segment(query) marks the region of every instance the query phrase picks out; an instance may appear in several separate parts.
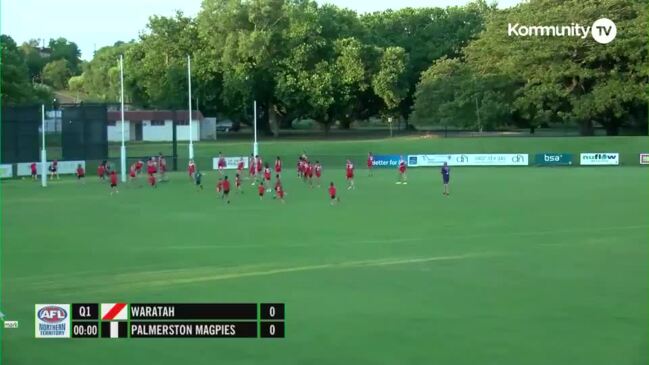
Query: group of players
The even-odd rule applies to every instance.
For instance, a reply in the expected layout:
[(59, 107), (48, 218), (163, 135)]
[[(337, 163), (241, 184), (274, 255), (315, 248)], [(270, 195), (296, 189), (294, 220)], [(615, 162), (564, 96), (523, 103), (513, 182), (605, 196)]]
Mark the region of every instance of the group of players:
[[(281, 158), (277, 155), (274, 165), (275, 184), (271, 190), (271, 179), (273, 174), (269, 164), (263, 162), (261, 156), (251, 154), (248, 160), (248, 178), (252, 181), (251, 185), (258, 185), (258, 194), (262, 201), (267, 193), (274, 192), (274, 198), (285, 204), (285, 191), (281, 179), (283, 164)], [(302, 179), (310, 188), (321, 186), (322, 166), (319, 161), (311, 162), (307, 155), (304, 153), (298, 157), (296, 169), (298, 178)], [(166, 181), (167, 164), (164, 156), (160, 152), (159, 156), (149, 158), (146, 163), (147, 182), (150, 186), (156, 188), (159, 181)], [(217, 170), (219, 174), (216, 190), (220, 197), (229, 204), (230, 200), (231, 182), (224, 172), (227, 167), (227, 162), (223, 154), (219, 153), (217, 164)], [(97, 173), (100, 180), (110, 179), (111, 195), (119, 192), (117, 188), (118, 182), (117, 173), (112, 167), (109, 161), (105, 160), (97, 167)], [(190, 159), (187, 170), (190, 178), (201, 191), (203, 188), (202, 179), (203, 175), (198, 169), (194, 161)], [(243, 192), (241, 185), (244, 172), (245, 162), (242, 156), (237, 162), (234, 187), (238, 193)], [(348, 159), (345, 166), (345, 173), (348, 191), (355, 188), (354, 182), (355, 168), (353, 162)], [(142, 172), (144, 165), (142, 159), (132, 163), (129, 169), (129, 182), (134, 183)], [(407, 164), (402, 155), (398, 164), (398, 178), (396, 184), (407, 184)], [(450, 167), (445, 162), (441, 169), (442, 180), (444, 189), (443, 195), (449, 196)], [(334, 182), (330, 182), (328, 190), (332, 206), (340, 201)], [(51, 179), (59, 179), (58, 170), (58, 160), (53, 160), (48, 169)], [(368, 176), (372, 176), (375, 163), (373, 154), (369, 152), (367, 159)], [(82, 181), (86, 174), (83, 166), (79, 164), (76, 171), (77, 180)], [(32, 178), (37, 180), (37, 166), (35, 162), (30, 165)]]

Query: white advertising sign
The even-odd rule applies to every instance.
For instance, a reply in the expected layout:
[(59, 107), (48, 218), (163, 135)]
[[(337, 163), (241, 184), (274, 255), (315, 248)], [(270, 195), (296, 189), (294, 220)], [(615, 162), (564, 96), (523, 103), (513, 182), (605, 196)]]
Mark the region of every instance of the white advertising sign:
[(1, 164), (0, 167), (0, 178), (9, 178), (13, 177), (13, 172), (12, 165), (10, 164)]
[[(241, 159), (243, 159), (244, 163), (244, 169), (248, 169), (248, 158), (246, 157), (225, 157), (226, 166), (225, 169), (237, 169), (238, 164)], [(213, 169), (216, 170), (218, 169), (218, 162), (219, 158), (214, 156), (213, 161)]]
[[(58, 161), (58, 174), (75, 174), (78, 165), (81, 164), (85, 171), (86, 167), (85, 161)], [(17, 163), (17, 176), (31, 176), (31, 162), (27, 163)], [(41, 173), (41, 165), (40, 161), (36, 161), (37, 172), (40, 176)], [(46, 165), (47, 170), (53, 161), (48, 161)], [(46, 172), (49, 173), (49, 170)]]
[(530, 163), (528, 154), (448, 154), (446, 155), (408, 155), (408, 165), (412, 167), (420, 167), (441, 166), (445, 162), (450, 166), (526, 166)]
[(619, 165), (619, 153), (580, 153), (580, 165), (591, 166), (614, 165)]

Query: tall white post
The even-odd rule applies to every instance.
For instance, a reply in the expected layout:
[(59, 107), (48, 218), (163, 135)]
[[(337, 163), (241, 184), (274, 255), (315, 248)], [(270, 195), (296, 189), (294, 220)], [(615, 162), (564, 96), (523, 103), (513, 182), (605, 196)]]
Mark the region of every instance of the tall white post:
[(125, 129), (124, 106), (124, 85), (123, 62), (123, 55), (120, 55), (120, 74), (121, 96), (121, 178), (122, 182), (126, 182), (127, 177), (126, 172), (126, 157), (125, 134)]
[(256, 99), (253, 104), (253, 113), (254, 117), (253, 124), (254, 134), (253, 149), (253, 153), (256, 157), (259, 153), (258, 149), (257, 134), (257, 104)]
[[(42, 105), (42, 121), (41, 130), (42, 134), (41, 163), (41, 183), (42, 187), (47, 187), (47, 160), (45, 142), (45, 105)], [(56, 111), (53, 112), (56, 113)]]
[(194, 159), (193, 139), (192, 122), (192, 102), (191, 71), (191, 59), (189, 55), (187, 56), (188, 62), (188, 94), (189, 106), (188, 110), (189, 116), (188, 115), (189, 121), (188, 125), (189, 127), (189, 160)]

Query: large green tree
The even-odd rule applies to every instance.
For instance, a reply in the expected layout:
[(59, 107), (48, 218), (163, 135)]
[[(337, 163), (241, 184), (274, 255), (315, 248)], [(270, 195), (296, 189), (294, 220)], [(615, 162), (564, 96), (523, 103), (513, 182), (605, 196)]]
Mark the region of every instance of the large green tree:
[[(608, 134), (615, 135), (621, 126), (626, 126), (635, 121), (646, 120), (647, 106), (647, 50), (646, 33), (648, 16), (646, 2), (637, 0), (632, 1), (614, 0), (533, 0), (518, 6), (496, 13), (490, 20), (480, 38), (470, 44), (465, 51), (467, 63), (481, 74), (500, 74), (517, 78), (523, 86), (518, 90), (514, 102), (516, 113), (531, 126), (552, 122), (577, 123), (584, 134), (592, 134), (594, 122), (604, 126)], [(591, 37), (524, 37), (508, 36), (508, 24), (537, 25), (559, 25), (574, 22), (589, 26), (604, 15), (617, 24), (617, 38), (609, 44), (599, 44)]]
[(48, 87), (34, 87), (29, 76), (29, 70), (25, 61), (23, 53), (19, 50), (14, 40), (10, 37), (6, 35), (0, 35), (1, 52), (2, 58), (1, 57), (2, 78), (1, 82), (2, 100), (2, 105), (14, 105), (34, 103), (45, 103), (51, 101), (52, 94)]
[(61, 59), (47, 63), (43, 69), (42, 74), (43, 81), (54, 88), (54, 89), (59, 90), (67, 88), (68, 82), (71, 76), (70, 68), (69, 63), (66, 59)]

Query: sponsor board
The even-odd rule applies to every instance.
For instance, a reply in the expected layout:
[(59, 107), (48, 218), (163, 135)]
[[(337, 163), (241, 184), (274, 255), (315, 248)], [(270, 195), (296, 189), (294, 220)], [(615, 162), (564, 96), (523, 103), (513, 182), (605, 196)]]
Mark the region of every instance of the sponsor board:
[(0, 178), (9, 178), (13, 177), (13, 166), (10, 164), (0, 164)]
[(373, 167), (378, 168), (397, 168), (399, 164), (401, 157), (398, 155), (374, 155)]
[(35, 338), (70, 338), (70, 304), (35, 304)]
[(580, 165), (589, 166), (600, 166), (607, 165), (612, 166), (619, 165), (619, 153), (580, 153)]
[[(77, 165), (81, 164), (85, 171), (86, 165), (85, 161), (82, 161), (58, 161), (58, 174), (76, 174)], [(17, 163), (17, 176), (31, 176), (31, 167), (32, 161), (27, 163)], [(41, 165), (40, 161), (36, 161), (37, 172), (40, 176), (41, 172)], [(48, 161), (46, 165), (47, 170), (53, 161)], [(49, 173), (49, 171), (46, 172)]]
[[(226, 165), (225, 169), (237, 169), (237, 165), (242, 158), (244, 162), (244, 169), (248, 169), (248, 157), (224, 157), (225, 159)], [(216, 170), (218, 169), (218, 162), (219, 158), (214, 156), (213, 161), (213, 169)]]
[(641, 165), (649, 165), (649, 153), (641, 153), (639, 157), (639, 161)]
[(567, 166), (572, 165), (572, 158), (573, 158), (572, 154), (564, 153), (540, 153), (535, 155), (535, 164), (539, 166)]
[(440, 166), (445, 162), (450, 166), (526, 166), (530, 163), (528, 154), (451, 154), (443, 155), (408, 155), (408, 166), (415, 167)]

